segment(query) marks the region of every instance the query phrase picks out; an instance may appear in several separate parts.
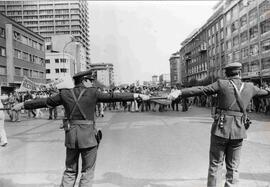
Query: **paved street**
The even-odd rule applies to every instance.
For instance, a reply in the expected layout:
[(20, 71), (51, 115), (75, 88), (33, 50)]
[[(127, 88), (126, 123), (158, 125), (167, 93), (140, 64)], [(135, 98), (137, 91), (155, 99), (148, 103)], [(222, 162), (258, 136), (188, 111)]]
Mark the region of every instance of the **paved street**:
[[(187, 112), (155, 112), (139, 113), (117, 112), (106, 112), (104, 118), (98, 120), (98, 127), (103, 130), (103, 139), (98, 152), (94, 187), (206, 187), (206, 180), (208, 164), (208, 155), (211, 121), (209, 109), (193, 107)], [(49, 120), (44, 115), (43, 119), (29, 119), (23, 118), (22, 122), (16, 123), (6, 122), (6, 129), (8, 136), (8, 146), (0, 149), (0, 187), (51, 187), (59, 185), (64, 167), (65, 152), (64, 141), (64, 131), (59, 129), (60, 120), (53, 121)], [(244, 143), (241, 159), (240, 169), (241, 187), (263, 187), (270, 186), (270, 116), (260, 115), (253, 115), (253, 124), (248, 133), (248, 138)]]

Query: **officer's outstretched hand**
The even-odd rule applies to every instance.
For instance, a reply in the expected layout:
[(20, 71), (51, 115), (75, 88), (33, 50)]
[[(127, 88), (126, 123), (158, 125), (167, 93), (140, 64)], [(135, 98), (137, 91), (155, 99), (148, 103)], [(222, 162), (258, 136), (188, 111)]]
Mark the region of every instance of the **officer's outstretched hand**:
[(19, 111), (20, 110), (24, 108), (24, 103), (22, 102), (23, 103), (19, 103), (13, 106), (11, 110)]
[(172, 92), (167, 96), (168, 99), (173, 100), (177, 99), (178, 97), (182, 95), (182, 94), (181, 90), (176, 90)]
[(141, 94), (134, 94), (134, 98), (137, 99), (143, 100), (143, 101), (151, 99), (150, 98), (150, 96), (149, 95)]

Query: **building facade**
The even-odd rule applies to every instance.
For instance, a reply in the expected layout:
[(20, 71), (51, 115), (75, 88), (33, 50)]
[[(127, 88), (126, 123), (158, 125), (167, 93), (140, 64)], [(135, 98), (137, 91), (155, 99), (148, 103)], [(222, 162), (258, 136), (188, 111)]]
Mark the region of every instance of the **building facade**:
[(158, 85), (159, 79), (158, 81), (158, 76), (157, 75), (153, 75), (152, 78), (152, 86), (154, 86)]
[(81, 43), (76, 41), (73, 36), (69, 35), (59, 35), (57, 36), (52, 36), (52, 45), (50, 50), (46, 49), (46, 58), (45, 62), (46, 66), (46, 81), (49, 82), (56, 79), (60, 77), (71, 77), (78, 72), (83, 71), (87, 69), (85, 50)]
[(54, 80), (56, 80), (60, 77), (73, 77), (73, 76), (77, 71), (75, 58), (71, 55), (67, 53), (58, 53), (52, 52), (50, 53), (46, 53), (46, 58), (45, 62), (46, 66), (46, 82), (48, 83)]
[(90, 63), (90, 55), (89, 26), (89, 16), (87, 2), (86, 0), (59, 1), (56, 0), (37, 0), (33, 1), (0, 1), (0, 12), (33, 31), (44, 37), (46, 42), (46, 46), (50, 51), (51, 43), (51, 37), (55, 35), (61, 35), (65, 34), (74, 36), (77, 40), (81, 42), (83, 46), (86, 50), (86, 59), (87, 63)]
[(172, 54), (169, 60), (170, 62), (170, 74), (171, 86), (176, 86), (178, 84), (182, 84), (181, 69), (180, 56), (180, 52), (177, 52)]
[[(224, 77), (223, 67), (228, 63), (239, 62), (243, 64), (242, 74), (242, 78), (260, 84), (265, 81), (270, 82), (270, 0), (226, 0), (220, 1), (215, 12), (201, 28), (194, 34), (183, 42), (180, 51), (182, 51), (185, 59), (182, 64), (186, 65), (187, 75), (181, 78), (186, 78), (188, 82), (192, 79), (199, 80), (206, 77), (210, 78), (213, 82), (217, 77)], [(200, 46), (201, 50), (197, 48)]]
[(159, 85), (165, 86), (166, 87), (170, 87), (171, 85), (171, 83), (170, 74), (161, 74), (159, 77)]
[(30, 79), (34, 82), (39, 83), (45, 83), (45, 65), (44, 60), (45, 56), (44, 43), (44, 38), (23, 26), (17, 23), (13, 20), (1, 14), (0, 15), (0, 54), (0, 72), (1, 92), (9, 92), (19, 87), (22, 81), (24, 76), (28, 77)]
[(114, 79), (114, 68), (113, 64), (109, 63), (95, 63), (90, 65), (91, 69), (95, 70), (96, 71), (97, 81), (98, 81), (102, 84), (107, 87), (109, 87), (115, 84)]

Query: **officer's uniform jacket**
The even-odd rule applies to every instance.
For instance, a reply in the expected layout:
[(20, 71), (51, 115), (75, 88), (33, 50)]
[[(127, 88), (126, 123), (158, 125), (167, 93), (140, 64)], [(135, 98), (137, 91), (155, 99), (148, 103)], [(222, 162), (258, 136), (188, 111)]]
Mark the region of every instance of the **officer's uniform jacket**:
[[(86, 90), (79, 101), (79, 104), (82, 110), (85, 114), (87, 119), (85, 119), (78, 108), (76, 106), (71, 116), (70, 115), (72, 109), (75, 103), (71, 90), (72, 89), (62, 89), (57, 95), (46, 98), (42, 98), (30, 101), (26, 101), (24, 104), (24, 109), (31, 109), (47, 107), (54, 107), (59, 105), (63, 105), (65, 109), (65, 115), (71, 119), (69, 120), (90, 120), (94, 121), (96, 102), (106, 102), (129, 101), (134, 100), (134, 97), (132, 93), (104, 93), (97, 91), (97, 89), (93, 87), (91, 88), (87, 88), (82, 85), (78, 85), (73, 88), (74, 94), (78, 98), (81, 92), (85, 89)], [(72, 149), (75, 148), (87, 148), (92, 147), (98, 145), (95, 136), (96, 130), (94, 126), (88, 125), (74, 124), (76, 125), (71, 125), (70, 131), (65, 131), (65, 146)]]
[[(207, 86), (201, 86), (183, 89), (182, 92), (182, 97), (187, 97), (205, 94), (208, 95), (217, 94), (218, 104), (217, 108), (224, 111), (230, 111), (241, 112), (240, 108), (236, 101), (235, 91), (232, 83), (228, 80), (219, 80)], [(230, 139), (241, 139), (246, 138), (246, 130), (243, 123), (242, 124), (241, 116), (230, 115), (226, 115), (224, 123), (222, 128), (218, 123), (218, 120), (214, 120), (211, 131), (212, 134), (223, 138)], [(241, 92), (241, 98), (243, 102), (245, 111), (253, 96), (263, 96), (268, 95), (268, 91), (261, 89), (257, 87), (252, 83), (244, 83), (244, 86)], [(236, 77), (237, 78), (230, 78), (235, 84), (239, 90), (243, 82), (242, 83), (241, 79)]]

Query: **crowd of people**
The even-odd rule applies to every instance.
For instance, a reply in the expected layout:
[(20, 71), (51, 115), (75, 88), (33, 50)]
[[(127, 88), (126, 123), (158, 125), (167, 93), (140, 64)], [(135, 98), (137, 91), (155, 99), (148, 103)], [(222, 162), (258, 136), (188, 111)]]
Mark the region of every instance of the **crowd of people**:
[[(102, 103), (98, 103), (96, 107), (96, 117), (104, 117), (104, 110), (113, 111), (136, 112), (146, 112), (150, 111), (154, 112), (173, 111), (178, 111), (180, 110), (184, 112), (188, 110), (192, 105), (202, 107), (215, 107), (217, 104), (216, 95), (208, 96), (204, 95), (200, 96), (185, 98), (179, 98), (170, 102), (166, 101), (166, 96), (178, 88), (175, 86), (170, 88), (166, 87), (151, 87), (143, 86), (139, 87), (131, 86), (125, 87), (116, 87), (112, 89), (98, 88), (99, 91), (105, 93), (138, 93), (148, 95), (152, 95), (153, 99), (146, 101), (136, 101), (138, 100), (124, 102)], [(31, 91), (23, 92), (13, 92), (8, 95), (3, 94), (2, 96), (8, 98), (2, 100), (3, 106), (8, 109), (13, 107), (15, 104), (29, 100), (37, 98), (47, 98), (58, 91), (54, 89), (40, 92)], [(11, 121), (16, 122), (21, 122), (21, 114), (27, 113), (28, 118), (40, 118), (44, 116), (43, 114), (44, 110), (48, 111), (49, 115), (48, 119), (50, 120), (58, 118), (58, 110), (59, 110), (56, 106), (55, 108), (30, 110), (24, 111), (25, 110), (19, 111), (6, 110), (7, 113)], [(270, 98), (259, 98), (255, 97), (250, 103), (247, 110), (250, 112), (263, 113), (268, 114), (270, 111)], [(261, 88), (269, 88), (269, 86), (266, 82), (262, 84)], [(156, 96), (159, 99), (155, 99)]]

